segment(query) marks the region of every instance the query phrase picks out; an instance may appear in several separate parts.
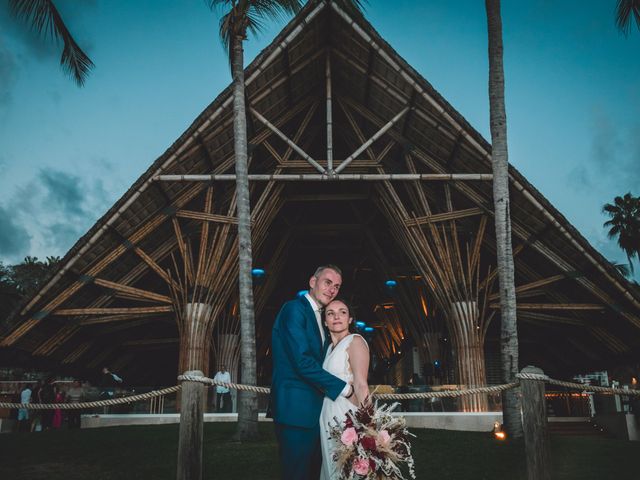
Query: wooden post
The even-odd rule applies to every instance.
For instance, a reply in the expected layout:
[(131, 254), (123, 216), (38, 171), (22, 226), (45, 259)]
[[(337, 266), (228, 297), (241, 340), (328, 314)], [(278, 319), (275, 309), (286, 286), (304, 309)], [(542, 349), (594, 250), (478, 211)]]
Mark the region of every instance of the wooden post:
[[(177, 461), (177, 480), (202, 480), (203, 476), (202, 468), (203, 450), (203, 418), (206, 386), (200, 382), (182, 381), (181, 405), (178, 452)], [(185, 375), (204, 376), (200, 370), (191, 370), (184, 373)]]
[[(545, 385), (542, 381), (520, 378), (521, 384), (523, 416), (523, 424), (527, 470), (527, 479), (532, 480), (551, 480), (550, 467), (549, 438), (545, 399)], [(540, 369), (532, 366), (527, 366), (521, 372), (527, 374), (532, 374), (544, 376), (544, 372)]]

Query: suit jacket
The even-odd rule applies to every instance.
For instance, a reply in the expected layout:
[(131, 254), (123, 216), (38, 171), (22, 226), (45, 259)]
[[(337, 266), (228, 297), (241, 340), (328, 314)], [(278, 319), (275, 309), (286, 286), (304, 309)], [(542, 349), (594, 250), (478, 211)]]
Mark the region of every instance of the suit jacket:
[(282, 424), (308, 428), (317, 427), (324, 396), (334, 400), (338, 397), (346, 385), (344, 381), (324, 370), (322, 366), (326, 349), (322, 342), (315, 314), (306, 297), (299, 297), (284, 304), (275, 320), (272, 332), (272, 345), (273, 373), (271, 391), (271, 404), (274, 421)]

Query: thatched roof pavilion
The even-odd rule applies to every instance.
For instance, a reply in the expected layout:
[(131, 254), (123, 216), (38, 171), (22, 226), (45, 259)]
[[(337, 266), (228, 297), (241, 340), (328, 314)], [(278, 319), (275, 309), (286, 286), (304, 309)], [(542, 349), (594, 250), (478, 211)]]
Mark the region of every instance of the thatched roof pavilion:
[[(256, 288), (258, 362), (263, 382), (269, 381), (269, 331), (280, 304), (304, 287), (316, 264), (334, 262), (344, 267), (344, 294), (358, 306), (357, 318), (372, 326), (371, 345), (379, 358), (398, 359), (404, 346), (416, 346), (424, 363), (445, 354), (447, 340), (477, 353), (456, 359), (458, 366), (478, 356), (486, 358), (490, 377), (499, 342), (499, 313), (492, 206), (490, 145), (430, 84), (392, 49), (362, 16), (350, 17), (329, 2), (310, 2), (246, 69), (251, 174), (265, 177), (251, 182), (255, 266), (266, 269), (266, 280)], [(135, 383), (175, 383), (184, 321), (183, 309), (193, 295), (212, 307), (212, 322), (205, 329), (215, 356), (232, 355), (224, 339), (237, 334), (237, 283), (234, 181), (220, 180), (189, 182), (157, 180), (158, 175), (233, 174), (232, 89), (228, 86), (65, 256), (59, 269), (39, 293), (19, 310), (0, 334), (0, 347), (23, 362), (91, 375), (107, 364)], [(516, 277), (521, 364), (534, 364), (557, 376), (636, 360), (640, 351), (640, 295), (525, 178), (511, 167), (511, 208)], [(318, 175), (332, 163), (348, 179), (316, 181), (266, 179), (270, 175)], [(384, 288), (387, 278), (398, 282), (393, 296)], [(397, 175), (427, 175), (421, 180), (396, 180)], [(385, 175), (387, 179), (366, 180), (366, 175)], [(198, 361), (210, 364), (208, 351)], [(467, 384), (483, 377), (469, 376)]]

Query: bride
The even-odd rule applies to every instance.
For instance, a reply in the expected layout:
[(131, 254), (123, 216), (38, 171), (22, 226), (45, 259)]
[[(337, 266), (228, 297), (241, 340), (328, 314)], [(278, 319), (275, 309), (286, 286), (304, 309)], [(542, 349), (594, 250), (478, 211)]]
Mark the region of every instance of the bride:
[(350, 410), (356, 410), (360, 404), (370, 402), (367, 380), (369, 364), (369, 348), (363, 337), (357, 334), (350, 333), (350, 327), (353, 322), (348, 305), (344, 301), (335, 299), (325, 307), (325, 324), (329, 330), (332, 343), (327, 351), (323, 365), (324, 369), (347, 382), (353, 384), (353, 393), (350, 398), (339, 396), (334, 402), (325, 396), (320, 418), (321, 447), (323, 460), (320, 480), (338, 480), (340, 472), (336, 471), (332, 455), (334, 448), (329, 438), (328, 425), (334, 422), (334, 417), (341, 421), (345, 419), (346, 413)]

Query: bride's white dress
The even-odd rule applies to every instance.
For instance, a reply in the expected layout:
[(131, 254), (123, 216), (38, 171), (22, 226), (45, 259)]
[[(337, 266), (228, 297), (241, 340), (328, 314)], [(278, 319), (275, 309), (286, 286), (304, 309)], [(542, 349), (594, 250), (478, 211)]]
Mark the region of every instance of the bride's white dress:
[[(336, 471), (332, 456), (334, 448), (333, 441), (329, 439), (328, 428), (329, 423), (334, 424), (334, 417), (341, 421), (346, 418), (346, 413), (350, 410), (355, 410), (356, 408), (349, 400), (340, 395), (334, 402), (325, 396), (320, 418), (320, 425), (322, 456), (322, 467), (320, 480), (335, 480), (339, 478), (339, 472)], [(350, 367), (349, 361), (348, 348), (355, 336), (361, 336), (356, 334), (351, 334), (343, 338), (334, 348), (330, 347), (325, 357), (323, 364), (323, 368), (334, 375), (349, 383), (353, 383), (353, 374)]]

